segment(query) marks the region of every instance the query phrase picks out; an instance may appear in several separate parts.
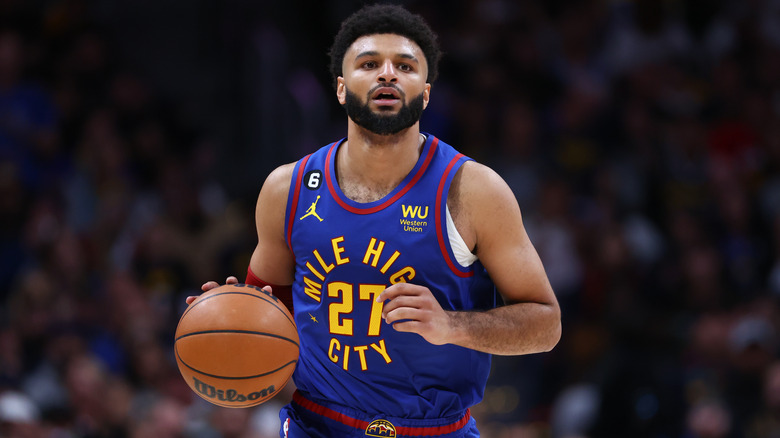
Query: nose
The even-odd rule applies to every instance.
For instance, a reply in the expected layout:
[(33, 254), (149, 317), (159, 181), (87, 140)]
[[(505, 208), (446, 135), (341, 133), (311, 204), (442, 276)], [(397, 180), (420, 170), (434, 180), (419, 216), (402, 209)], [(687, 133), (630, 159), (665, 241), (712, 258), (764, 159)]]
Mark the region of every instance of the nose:
[(383, 63), (383, 64), (379, 72), (378, 78), (377, 78), (379, 82), (389, 82), (393, 83), (397, 81), (398, 78), (394, 67), (392, 61), (388, 60)]

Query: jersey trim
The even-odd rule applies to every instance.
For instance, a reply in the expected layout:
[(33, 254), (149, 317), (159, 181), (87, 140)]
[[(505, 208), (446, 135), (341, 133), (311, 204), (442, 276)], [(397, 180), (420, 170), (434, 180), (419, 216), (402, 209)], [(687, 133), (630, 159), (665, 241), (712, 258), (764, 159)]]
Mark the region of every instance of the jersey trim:
[[(352, 417), (325, 406), (319, 404), (304, 397), (300, 392), (296, 390), (293, 395), (292, 402), (313, 413), (330, 419), (351, 427), (358, 429), (366, 430), (371, 422)], [(449, 434), (458, 431), (467, 425), (471, 418), (470, 409), (466, 409), (462, 417), (453, 423), (437, 426), (395, 426), (396, 436), (407, 436), (411, 437), (430, 436), (437, 436)]]
[(306, 164), (311, 155), (311, 153), (302, 158), (296, 165), (293, 174), (294, 180), (294, 184), (291, 184), (291, 189), (290, 193), (292, 196), (288, 201), (287, 211), (286, 238), (288, 247), (293, 255), (295, 256), (291, 238), (295, 215), (297, 208), (302, 182), (305, 172), (304, 172)]
[(449, 187), (449, 184), (454, 176), (453, 169), (456, 169), (456, 164), (471, 160), (463, 154), (459, 153), (450, 161), (443, 174), (437, 190), (435, 209), (436, 213), (435, 219), (436, 225), (436, 232), (439, 245), (441, 251), (447, 264), (455, 275), (464, 278), (470, 277), (474, 275), (473, 264), (467, 267), (463, 267), (459, 263), (455, 263), (453, 259), (454, 256), (444, 237), (444, 231), (447, 225), (442, 221), (446, 214), (444, 210), (447, 207), (445, 202), (447, 196), (444, 192), (445, 187)]
[(431, 136), (431, 141), (427, 142), (422, 153), (424, 157), (422, 164), (418, 161), (418, 167), (411, 177), (407, 176), (404, 183), (393, 191), (395, 192), (391, 196), (377, 202), (379, 204), (368, 203), (366, 207), (356, 206), (360, 204), (345, 198), (339, 188), (337, 188), (337, 183), (334, 179), (334, 175), (335, 157), (337, 148), (343, 141), (333, 144), (327, 154), (325, 165), (325, 178), (330, 192), (336, 202), (343, 208), (351, 213), (364, 215), (377, 212), (386, 208), (398, 200), (412, 188), (417, 181), (421, 179), (433, 158), (435, 154), (439, 140), (435, 136)]

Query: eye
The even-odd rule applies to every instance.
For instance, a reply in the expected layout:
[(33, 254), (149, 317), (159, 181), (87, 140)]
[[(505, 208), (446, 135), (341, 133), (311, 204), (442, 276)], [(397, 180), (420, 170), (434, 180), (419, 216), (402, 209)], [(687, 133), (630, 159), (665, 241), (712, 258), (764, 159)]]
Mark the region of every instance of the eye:
[(411, 65), (404, 63), (400, 63), (397, 68), (402, 71), (408, 72), (413, 71), (413, 67)]
[(362, 68), (368, 69), (372, 69), (377, 67), (377, 63), (374, 61), (367, 61), (362, 64), (361, 65)]

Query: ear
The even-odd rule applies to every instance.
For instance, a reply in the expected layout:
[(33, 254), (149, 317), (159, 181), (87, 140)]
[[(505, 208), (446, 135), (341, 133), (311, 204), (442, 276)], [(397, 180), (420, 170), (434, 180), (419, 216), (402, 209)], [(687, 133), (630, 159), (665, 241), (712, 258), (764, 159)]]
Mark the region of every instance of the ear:
[(423, 92), (423, 109), (427, 108), (429, 101), (430, 97), (431, 85), (430, 83), (426, 83), (425, 88)]
[(342, 78), (340, 75), (337, 79), (337, 84), (336, 93), (339, 104), (343, 106), (346, 102), (346, 88), (343, 76)]

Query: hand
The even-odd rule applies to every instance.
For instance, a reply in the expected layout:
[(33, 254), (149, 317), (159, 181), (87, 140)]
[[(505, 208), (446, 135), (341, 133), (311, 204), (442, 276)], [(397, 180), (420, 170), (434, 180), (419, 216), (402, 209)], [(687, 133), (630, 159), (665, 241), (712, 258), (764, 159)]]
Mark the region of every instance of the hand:
[[(214, 281), (208, 281), (201, 286), (202, 292), (206, 292), (221, 285)], [(225, 284), (238, 284), (238, 279), (234, 276), (229, 276), (226, 280)], [(188, 305), (192, 303), (198, 296), (188, 296), (185, 301)]]
[(453, 331), (451, 313), (444, 310), (427, 287), (405, 283), (399, 283), (386, 288), (377, 298), (377, 302), (389, 300), (383, 307), (382, 316), (395, 330), (403, 332), (417, 333), (430, 343), (436, 345), (441, 345), (449, 343)]

